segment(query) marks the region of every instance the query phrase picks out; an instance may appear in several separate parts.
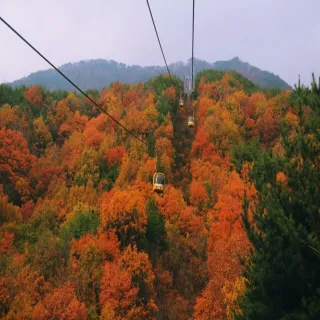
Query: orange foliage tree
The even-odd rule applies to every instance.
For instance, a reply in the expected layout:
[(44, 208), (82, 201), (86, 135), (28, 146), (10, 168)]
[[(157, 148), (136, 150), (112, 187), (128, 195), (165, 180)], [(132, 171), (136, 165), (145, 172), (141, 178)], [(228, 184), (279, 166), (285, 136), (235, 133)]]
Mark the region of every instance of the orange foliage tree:
[(119, 242), (114, 232), (104, 233), (99, 230), (98, 235), (85, 235), (78, 240), (73, 239), (72, 243), (70, 265), (72, 270), (71, 279), (77, 294), (81, 301), (85, 302), (87, 306), (94, 305), (99, 302), (96, 300), (96, 293), (99, 291), (101, 278), (103, 273), (103, 265), (108, 261), (115, 261), (119, 254)]
[(10, 309), (6, 316), (6, 319), (18, 319), (16, 320), (32, 319), (32, 315), (34, 307), (43, 297), (50, 290), (50, 286), (39, 273), (32, 270), (30, 266), (25, 266), (18, 273), (15, 278), (11, 283), (11, 287), (10, 288), (12, 300), (11, 299)]
[(108, 163), (108, 166), (111, 167), (115, 165), (120, 163), (124, 155), (126, 150), (125, 149), (123, 146), (116, 146), (106, 151), (104, 158)]
[(154, 313), (157, 309), (154, 300), (154, 287), (153, 285), (154, 277), (148, 256), (144, 253), (139, 253), (136, 248), (127, 247), (123, 255), (117, 263), (106, 263), (101, 283), (100, 301), (102, 308), (102, 314), (113, 314), (115, 319), (155, 319)]
[(25, 98), (34, 106), (38, 108), (41, 106), (43, 99), (41, 91), (39, 87), (35, 85), (26, 90), (25, 94)]
[(138, 288), (134, 287), (132, 281), (131, 274), (126, 270), (120, 268), (119, 264), (113, 263), (106, 263), (104, 269), (103, 276), (101, 282), (100, 301), (102, 309), (102, 315), (107, 319), (106, 314), (110, 314), (114, 315), (108, 319), (124, 319), (122, 318), (139, 319), (132, 317), (136, 314), (139, 315), (139, 307), (135, 305), (135, 303), (138, 293)]
[[(23, 190), (17, 186), (18, 181), (21, 180), (20, 184), (24, 181), (27, 188), (28, 174), (32, 166), (35, 161), (35, 157), (31, 154), (27, 145), (27, 142), (21, 133), (8, 129), (2, 128), (0, 131), (0, 175), (1, 179), (4, 183), (4, 188), (6, 191), (11, 193), (10, 190), (15, 191), (21, 198)], [(19, 201), (16, 196), (12, 195), (15, 201)]]
[(245, 190), (248, 198), (252, 199), (255, 194), (255, 189), (250, 186), (246, 186), (238, 174), (233, 170), (227, 182), (218, 193), (218, 201), (214, 208), (208, 246), (208, 254), (209, 282), (201, 297), (197, 299), (197, 303), (195, 307), (195, 319), (206, 319), (210, 318), (219, 319), (225, 319), (227, 310), (230, 306), (226, 304), (229, 292), (234, 290), (233, 285), (237, 284), (237, 280), (241, 275), (241, 265), (238, 255), (243, 256), (247, 254), (249, 247), (249, 242), (243, 227), (241, 217), (243, 197)]
[(32, 315), (32, 320), (47, 320), (51, 319), (72, 320), (87, 320), (85, 305), (78, 300), (76, 296), (74, 288), (68, 282), (61, 287), (54, 289), (52, 293), (48, 293), (34, 308)]
[(10, 107), (10, 105), (6, 104), (0, 110), (0, 127), (6, 127), (6, 129), (9, 129), (22, 132), (26, 138), (29, 136), (28, 133), (28, 123), (27, 123), (25, 115), (18, 106)]
[(116, 228), (122, 244), (126, 244), (133, 241), (141, 232), (145, 232), (147, 221), (145, 204), (145, 200), (139, 191), (133, 190), (122, 191), (118, 190), (113, 190), (103, 194), (101, 204), (101, 221), (103, 226), (109, 228)]

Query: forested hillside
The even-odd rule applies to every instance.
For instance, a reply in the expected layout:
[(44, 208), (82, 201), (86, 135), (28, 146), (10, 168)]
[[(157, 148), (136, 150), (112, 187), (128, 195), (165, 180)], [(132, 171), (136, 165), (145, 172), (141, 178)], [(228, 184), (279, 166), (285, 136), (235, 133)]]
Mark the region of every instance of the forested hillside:
[[(161, 66), (155, 66), (143, 67), (136, 65), (131, 66), (111, 60), (96, 59), (96, 60), (81, 61), (77, 63), (69, 63), (61, 66), (60, 70), (79, 84), (81, 88), (88, 89), (96, 89), (101, 90), (105, 87), (109, 86), (112, 82), (118, 81), (129, 84), (134, 84), (143, 81), (147, 81), (153, 77), (167, 72), (166, 68)], [(227, 61), (219, 61), (214, 63), (210, 63), (202, 60), (194, 59), (194, 69), (196, 73), (207, 69), (230, 70), (236, 71), (249, 79), (262, 88), (267, 88), (290, 89), (289, 85), (279, 77), (267, 71), (260, 70), (260, 69), (240, 60), (238, 57)], [(55, 71), (52, 69), (35, 72), (26, 77), (15, 81), (10, 84), (14, 87), (24, 85), (29, 86), (40, 85), (49, 90), (73, 90), (73, 87)], [(168, 65), (171, 71), (175, 76), (182, 78), (186, 76), (190, 76), (190, 60), (188, 63), (179, 62)]]
[[(168, 76), (157, 76), (143, 84), (127, 85), (117, 82), (101, 91), (88, 91), (91, 97), (117, 120), (148, 144), (136, 140), (82, 96), (64, 91), (49, 91), (37, 86), (13, 88), (4, 84), (0, 88), (0, 319), (59, 319), (64, 320), (179, 319), (320, 319), (320, 199), (319, 195), (320, 167), (319, 159), (320, 139), (320, 85), (315, 80), (309, 89), (299, 85), (294, 91), (261, 91), (255, 84), (236, 73), (210, 70), (198, 73), (196, 83), (195, 112), (196, 128), (188, 129), (186, 121), (192, 110), (190, 101), (185, 101), (184, 108), (178, 108), (181, 80), (174, 77), (174, 87)], [(166, 177), (165, 193), (161, 196), (152, 192), (152, 178), (155, 168), (155, 149), (159, 149), (160, 168)]]

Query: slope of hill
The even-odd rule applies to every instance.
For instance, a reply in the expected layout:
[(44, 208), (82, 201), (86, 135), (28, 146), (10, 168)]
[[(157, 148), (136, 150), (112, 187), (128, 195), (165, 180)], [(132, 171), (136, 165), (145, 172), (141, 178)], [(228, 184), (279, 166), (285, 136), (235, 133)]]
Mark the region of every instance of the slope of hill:
[[(111, 60), (96, 59), (96, 60), (81, 61), (76, 63), (70, 63), (62, 65), (60, 70), (72, 79), (76, 80), (80, 87), (84, 89), (101, 89), (108, 86), (114, 81), (118, 81), (130, 84), (136, 83), (141, 81), (144, 82), (155, 76), (166, 72), (166, 68), (161, 66), (153, 66), (143, 67), (136, 65), (128, 65)], [(258, 68), (240, 60), (239, 58), (234, 58), (228, 61), (219, 61), (214, 63), (210, 63), (202, 60), (195, 59), (195, 72), (199, 72), (207, 69), (230, 70), (235, 70), (255, 83), (263, 88), (269, 88), (290, 89), (289, 85), (279, 77), (267, 71), (263, 71)], [(72, 89), (70, 84), (52, 69), (41, 71), (33, 73), (28, 76), (11, 83), (12, 87), (22, 85), (31, 86), (36, 84), (41, 85), (50, 90), (64, 89), (68, 91)], [(190, 60), (186, 63), (180, 61), (169, 65), (173, 74), (181, 78), (190, 75)]]
[[(274, 97), (255, 89), (254, 84), (237, 73), (208, 69), (199, 74), (196, 84), (197, 99), (185, 99), (184, 108), (179, 107), (181, 80), (174, 78), (174, 87), (167, 76), (157, 76), (145, 84), (129, 85), (117, 83), (95, 94), (97, 102), (123, 125), (145, 141), (146, 145), (135, 139), (81, 96), (73, 93), (50, 92), (37, 86), (14, 89), (9, 86), (0, 87), (0, 319), (77, 319), (81, 320), (132, 319), (198, 319), (319, 319), (320, 249), (319, 181), (320, 177), (319, 149), (320, 105), (320, 86), (314, 81), (311, 88), (299, 87), (292, 92), (282, 91)], [(166, 180), (162, 196), (152, 192), (152, 178), (156, 167), (165, 174)], [(194, 112), (196, 125), (191, 130), (187, 125), (187, 118)], [(159, 162), (157, 167), (154, 150), (158, 150)]]
[(237, 57), (236, 57), (228, 61), (218, 61), (213, 64), (213, 68), (219, 70), (234, 70), (246, 77), (263, 88), (272, 88), (287, 89), (291, 87), (278, 76), (270, 72), (262, 70), (249, 64), (249, 63), (243, 61)]

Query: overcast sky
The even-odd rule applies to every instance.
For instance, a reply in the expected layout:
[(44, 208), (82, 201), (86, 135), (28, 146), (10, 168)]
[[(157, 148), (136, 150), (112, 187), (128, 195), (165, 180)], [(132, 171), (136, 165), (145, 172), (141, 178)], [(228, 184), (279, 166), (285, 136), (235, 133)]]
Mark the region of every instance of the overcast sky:
[[(320, 0), (196, 0), (195, 25), (195, 57), (210, 62), (218, 60), (228, 60), (236, 56), (253, 65), (277, 74), (291, 85), (296, 83), (299, 72), (303, 82), (309, 84), (312, 71), (320, 76)], [(68, 62), (98, 58), (111, 59), (128, 64), (151, 65), (164, 65), (145, 0), (0, 0), (0, 16), (8, 22), (50, 60), (58, 66)], [(192, 0), (149, 0), (166, 57), (168, 62), (185, 61), (191, 57), (191, 32)], [(39, 70), (48, 69), (48, 65), (28, 47), (0, 21), (0, 82), (9, 82)]]

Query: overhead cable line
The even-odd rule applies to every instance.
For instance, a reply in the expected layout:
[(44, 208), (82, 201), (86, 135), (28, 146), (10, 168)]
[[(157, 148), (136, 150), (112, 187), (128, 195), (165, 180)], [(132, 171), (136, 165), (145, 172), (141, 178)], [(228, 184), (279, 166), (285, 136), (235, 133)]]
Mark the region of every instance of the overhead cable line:
[[(175, 86), (172, 76), (167, 63), (165, 56), (160, 39), (158, 33), (153, 16), (149, 2), (149, 0), (146, 0), (148, 7), (149, 11), (153, 24), (154, 28), (158, 41), (163, 57), (168, 73), (172, 82), (172, 85)], [(174, 116), (173, 123), (175, 123), (177, 113), (178, 109), (177, 107), (177, 109)]]
[(194, 28), (195, 12), (195, 0), (193, 0), (193, 9), (192, 26), (192, 89), (194, 90), (193, 82), (194, 76)]
[(0, 16), (0, 20), (10, 29), (20, 38), (31, 48), (40, 56), (50, 65), (63, 77), (73, 86), (81, 93), (91, 102), (100, 110), (104, 113), (109, 117), (117, 124), (136, 139), (148, 146), (148, 143), (140, 138), (131, 131), (125, 127), (118, 121), (113, 117), (106, 111), (101, 107), (91, 98), (80, 88), (63, 73), (56, 67), (43, 55), (33, 46), (19, 33), (7, 22), (1, 17)]
[(153, 16), (150, 5), (148, 0), (146, 0), (149, 10), (150, 14), (153, 24), (154, 28), (159, 44), (163, 57), (167, 70), (173, 85), (174, 85), (174, 82), (166, 60), (162, 46), (158, 33)]
[(191, 87), (192, 85), (191, 98), (191, 105), (193, 112), (193, 117), (194, 115), (193, 97), (194, 95), (194, 30), (195, 12), (195, 0), (193, 0), (193, 5), (192, 22), (192, 82)]

